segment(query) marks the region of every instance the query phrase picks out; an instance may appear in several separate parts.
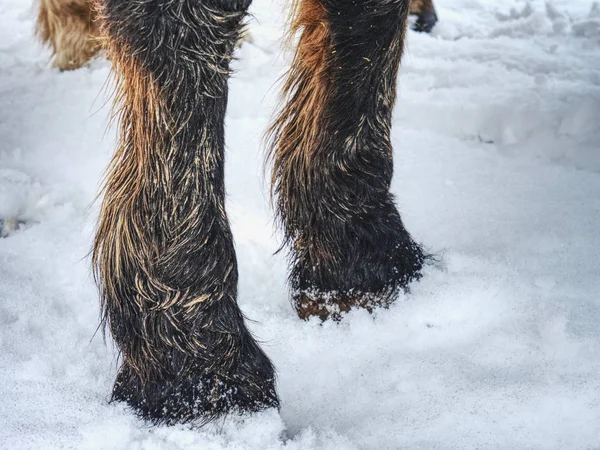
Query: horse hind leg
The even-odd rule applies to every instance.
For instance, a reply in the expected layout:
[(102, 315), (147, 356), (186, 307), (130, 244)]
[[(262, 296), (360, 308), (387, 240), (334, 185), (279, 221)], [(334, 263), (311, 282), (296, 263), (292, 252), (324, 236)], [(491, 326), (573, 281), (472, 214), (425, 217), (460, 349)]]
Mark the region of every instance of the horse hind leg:
[(395, 101), (397, 72), (402, 53), (409, 7), (408, 0), (377, 0), (359, 1), (337, 0), (302, 0), (295, 6), (292, 33), (301, 32), (295, 56), (284, 87), (285, 103), (270, 131), (271, 156), (273, 161), (272, 184), (278, 214), (291, 255), (290, 281), (293, 303), (300, 317), (336, 318), (353, 307), (372, 308), (388, 305), (396, 298), (398, 291), (419, 277), (425, 258), (422, 250), (405, 229), (390, 190), (393, 168), (390, 134), (392, 109)]
[(414, 26), (414, 30), (429, 33), (433, 28), (438, 20), (436, 11), (432, 0), (411, 0), (410, 5), (410, 14), (418, 16)]
[(71, 70), (79, 68), (97, 55), (101, 47), (98, 28), (97, 15), (89, 0), (40, 0), (36, 25), (36, 31), (42, 42), (52, 49), (53, 57), (53, 66), (63, 70)]

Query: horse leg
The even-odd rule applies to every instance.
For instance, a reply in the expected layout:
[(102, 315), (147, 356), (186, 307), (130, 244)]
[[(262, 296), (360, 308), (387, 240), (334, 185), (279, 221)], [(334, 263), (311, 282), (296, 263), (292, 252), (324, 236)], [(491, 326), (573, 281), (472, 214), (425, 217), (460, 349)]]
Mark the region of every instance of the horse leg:
[(41, 40), (53, 50), (53, 66), (63, 70), (72, 70), (82, 66), (99, 53), (101, 46), (96, 13), (92, 7), (89, 0), (41, 0), (39, 7), (36, 25), (36, 31)]
[(316, 316), (325, 319), (356, 306), (368, 309), (388, 305), (409, 282), (418, 278), (425, 258), (420, 246), (415, 243), (404, 227), (390, 191), (393, 168), (390, 135), (392, 109), (395, 101), (397, 73), (402, 53), (410, 0), (302, 0), (295, 5), (292, 32), (302, 33), (284, 89), (286, 102), (270, 131), (271, 155), (273, 162), (272, 184), (278, 213), (291, 254), (292, 267), (290, 275), (293, 303), (301, 319)]
[(100, 289), (104, 321), (123, 356), (111, 399), (129, 403), (142, 417), (161, 424), (197, 420), (203, 422), (237, 411), (254, 411), (278, 405), (274, 368), (247, 329), (236, 301), (238, 274), (232, 237), (225, 210), (224, 163), (224, 119), (227, 105), (229, 66), (250, 0), (179, 0), (97, 0), (116, 80), (120, 125), (120, 142), (108, 175), (93, 253), (95, 272)]
[(410, 5), (410, 14), (418, 16), (414, 26), (414, 31), (420, 31), (429, 33), (437, 22), (438, 20), (434, 5), (432, 0), (411, 0)]

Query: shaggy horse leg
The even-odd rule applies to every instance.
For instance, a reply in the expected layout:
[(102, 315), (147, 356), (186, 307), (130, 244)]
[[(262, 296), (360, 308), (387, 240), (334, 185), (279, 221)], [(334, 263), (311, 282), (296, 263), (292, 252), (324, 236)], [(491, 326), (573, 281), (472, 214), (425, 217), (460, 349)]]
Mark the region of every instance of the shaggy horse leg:
[(410, 5), (410, 14), (417, 15), (417, 20), (414, 26), (414, 30), (429, 33), (437, 22), (438, 20), (434, 5), (433, 4), (433, 0), (411, 0)]
[(41, 0), (38, 12), (36, 27), (37, 34), (45, 44), (52, 48), (53, 54), (53, 66), (63, 70), (71, 70), (81, 67), (96, 55), (100, 49), (100, 44), (96, 14), (90, 4), (90, 0)]
[(300, 39), (284, 90), (287, 101), (270, 131), (274, 167), (272, 179), (277, 208), (287, 241), (291, 245), (292, 267), (290, 277), (294, 305), (301, 319), (315, 315), (325, 319), (331, 315), (335, 318), (355, 306), (371, 309), (376, 306), (389, 304), (410, 281), (419, 278), (424, 256), (420, 246), (413, 241), (404, 227), (390, 191), (393, 167), (390, 137), (391, 116), (396, 94), (396, 78), (401, 57), (409, 7), (408, 0), (302, 0), (295, 8), (292, 32), (301, 31)]
[(224, 163), (224, 122), (228, 90), (229, 66), (249, 1), (198, 0), (98, 0), (109, 54), (117, 82), (117, 99), (120, 115), (120, 145), (113, 160), (107, 182), (93, 254), (105, 322), (124, 357), (113, 391), (113, 400), (128, 402), (142, 417), (157, 423), (206, 421), (234, 412), (254, 411), (277, 406), (274, 367), (248, 331), (236, 301), (238, 274), (231, 232), (225, 212)]

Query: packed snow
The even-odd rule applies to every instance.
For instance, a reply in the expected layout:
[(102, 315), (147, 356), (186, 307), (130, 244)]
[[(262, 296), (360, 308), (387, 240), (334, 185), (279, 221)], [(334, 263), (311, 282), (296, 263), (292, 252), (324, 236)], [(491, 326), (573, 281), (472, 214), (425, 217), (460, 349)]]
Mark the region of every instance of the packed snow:
[(399, 81), (399, 96), (394, 118), (395, 176), (392, 188), (409, 231), (439, 260), (389, 310), (352, 312), (340, 323), (300, 322), (290, 306), (284, 254), (275, 254), (282, 236), (274, 229), (264, 172), (262, 136), (276, 107), (280, 79), (291, 57), (280, 45), (286, 17), (283, 0), (254, 0), (250, 29), (253, 38), (238, 51), (227, 119), (227, 171), (228, 205), (237, 247), (240, 272), (240, 305), (277, 368), (281, 409), (201, 427), (149, 427), (123, 406), (107, 403), (118, 361), (116, 349), (98, 333), (98, 296), (90, 274), (89, 252), (99, 209), (95, 197), (115, 143), (115, 128), (107, 126), (110, 113), (109, 63), (101, 59), (78, 71), (61, 73), (49, 67), (49, 53), (32, 37), (34, 10), (30, 0), (0, 0), (0, 218), (3, 237), (0, 241), (0, 449), (232, 449), (347, 450), (364, 449), (600, 449), (600, 6), (590, 1), (437, 0), (439, 23), (431, 35), (410, 32)]

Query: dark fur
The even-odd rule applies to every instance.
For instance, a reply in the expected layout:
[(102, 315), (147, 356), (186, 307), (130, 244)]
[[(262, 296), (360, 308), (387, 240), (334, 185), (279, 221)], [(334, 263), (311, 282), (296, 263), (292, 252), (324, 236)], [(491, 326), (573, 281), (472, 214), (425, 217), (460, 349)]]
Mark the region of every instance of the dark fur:
[(104, 319), (124, 357), (111, 398), (129, 403), (145, 419), (166, 423), (209, 420), (236, 411), (252, 411), (278, 406), (273, 366), (248, 331), (236, 302), (238, 273), (232, 237), (225, 212), (224, 163), (224, 119), (227, 102), (229, 65), (248, 2), (181, 0), (102, 0), (100, 7), (109, 54), (113, 62), (118, 86), (117, 104), (120, 111), (121, 141), (108, 177), (93, 257), (102, 299)]
[(410, 14), (416, 15), (417, 19), (413, 28), (415, 31), (430, 32), (438, 21), (437, 14), (432, 0), (411, 0), (410, 5)]
[[(120, 141), (107, 178), (93, 257), (96, 278), (100, 289), (104, 322), (123, 355), (111, 399), (126, 402), (142, 417), (155, 423), (206, 422), (233, 412), (248, 412), (278, 406), (274, 367), (248, 331), (237, 303), (237, 264), (225, 207), (224, 166), (224, 125), (230, 62), (250, 0), (95, 0), (96, 6), (78, 23), (77, 43), (97, 33), (96, 10), (101, 24), (102, 44), (112, 61), (117, 90), (116, 103), (120, 125)], [(301, 36), (284, 91), (286, 103), (271, 129), (274, 195), (278, 214), (291, 255), (291, 283), (294, 304), (300, 317), (336, 318), (353, 307), (387, 306), (409, 282), (418, 278), (426, 256), (405, 229), (390, 191), (393, 167), (390, 137), (391, 116), (396, 94), (395, 86), (409, 11), (409, 0), (298, 0), (295, 4), (291, 32)], [(41, 34), (48, 43), (64, 35), (66, 22), (73, 19), (68, 0), (44, 0), (44, 5), (54, 5), (53, 16), (40, 15)], [(409, 12), (418, 14), (427, 32), (436, 13), (430, 0), (413, 0)], [(81, 58), (68, 56), (65, 69), (86, 62), (89, 54), (75, 47)], [(93, 52), (97, 51), (101, 42), (94, 38)]]
[(409, 6), (408, 0), (305, 0), (297, 9), (295, 28), (302, 30), (299, 45), (284, 91), (286, 103), (271, 130), (274, 193), (279, 216), (291, 254), (292, 267), (290, 277), (294, 306), (303, 319), (315, 314), (323, 319), (355, 306), (370, 308), (388, 305), (409, 282), (419, 278), (425, 255), (405, 229), (390, 191), (393, 167), (390, 137), (391, 116), (396, 94), (397, 73), (402, 51)]
[[(99, 31), (99, 22), (96, 12), (91, 6), (92, 0), (39, 0), (39, 5), (36, 26), (37, 33), (41, 40), (53, 50), (53, 65), (62, 70), (71, 70), (81, 67), (98, 54), (102, 46), (102, 41)], [(417, 15), (414, 30), (429, 32), (438, 20), (433, 4), (433, 0), (410, 0), (410, 14)], [(248, 35), (243, 35), (239, 43), (245, 40), (252, 40)]]

